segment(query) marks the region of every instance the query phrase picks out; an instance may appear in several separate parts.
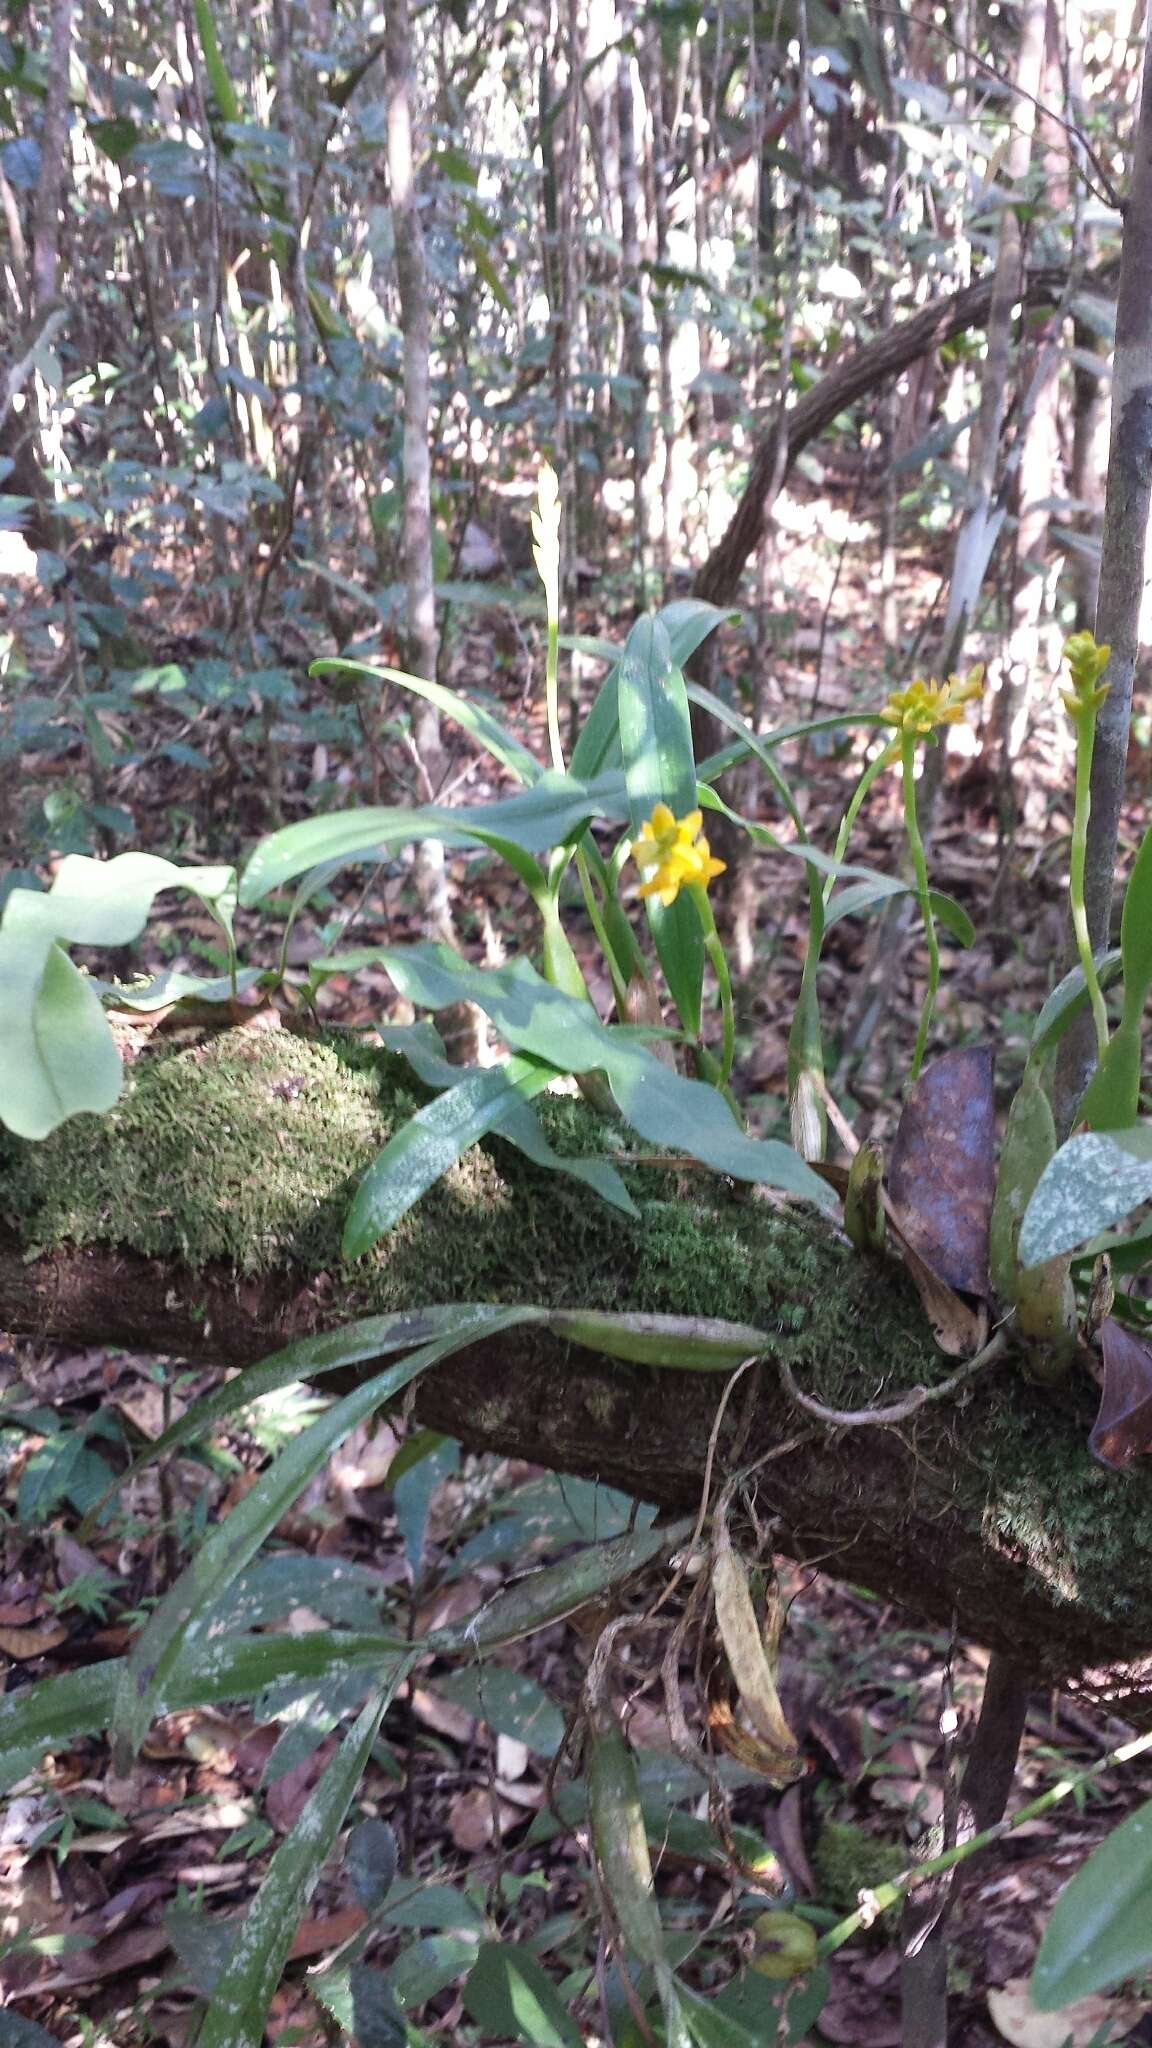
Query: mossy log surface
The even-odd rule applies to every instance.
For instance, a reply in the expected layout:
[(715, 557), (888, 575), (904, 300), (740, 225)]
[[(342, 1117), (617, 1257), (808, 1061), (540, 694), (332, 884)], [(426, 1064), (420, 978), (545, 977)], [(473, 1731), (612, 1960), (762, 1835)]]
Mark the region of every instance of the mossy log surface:
[[(525, 1302), (730, 1318), (765, 1330), (803, 1388), (838, 1406), (876, 1404), (950, 1372), (897, 1265), (859, 1257), (824, 1223), (682, 1168), (623, 1166), (641, 1215), (631, 1222), (565, 1178), (536, 1169), (499, 1139), (472, 1151), (368, 1257), (349, 1267), (339, 1256), (340, 1228), (354, 1187), (385, 1136), (420, 1100), (404, 1068), (361, 1046), (251, 1026), (144, 1052), (130, 1064), (124, 1099), (109, 1116), (76, 1118), (41, 1146), (0, 1139), (0, 1327), (45, 1339), (118, 1345), (234, 1366), (362, 1314), (450, 1301)], [(1152, 1484), (1144, 1473), (1111, 1474), (1091, 1461), (1085, 1441), (1093, 1394), (1087, 1383), (1056, 1404), (1007, 1361), (899, 1428), (826, 1432), (795, 1411), (768, 1357), (736, 1390), (718, 1439), (718, 1471), (801, 1434), (797, 1448), (767, 1464), (756, 1482), (760, 1515), (775, 1519), (779, 1548), (897, 1600), (911, 1612), (1013, 1656), (1048, 1681), (1112, 1667), (1109, 1689), (1143, 1686), (1142, 1657), (1152, 1650)], [(465, 1442), (609, 1482), (671, 1510), (696, 1506), (723, 1383), (721, 1376), (611, 1363), (530, 1327), (473, 1347), (419, 1383), (417, 1414)], [(558, 1152), (612, 1151), (630, 1142), (571, 1099), (548, 1099), (542, 1112)]]

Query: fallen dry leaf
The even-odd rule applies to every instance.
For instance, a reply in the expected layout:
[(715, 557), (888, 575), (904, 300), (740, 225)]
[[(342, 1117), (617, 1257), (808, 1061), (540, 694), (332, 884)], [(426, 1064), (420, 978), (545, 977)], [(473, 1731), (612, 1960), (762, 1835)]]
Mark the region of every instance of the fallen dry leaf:
[(0, 1651), (17, 1661), (27, 1661), (43, 1655), (60, 1646), (67, 1638), (70, 1632), (67, 1625), (54, 1622), (40, 1628), (35, 1627), (21, 1628), (0, 1627)]
[(1152, 1348), (1110, 1316), (1100, 1328), (1103, 1369), (1099, 1410), (1089, 1437), (1089, 1447), (1095, 1459), (1114, 1469), (1123, 1470), (1139, 1456), (1152, 1449)]
[(988, 2010), (1000, 2034), (1016, 2048), (1071, 2048), (1086, 2048), (1106, 2026), (1113, 2040), (1121, 2041), (1151, 2008), (1147, 2002), (1099, 1993), (1057, 2011), (1039, 2012), (1032, 2003), (1028, 1978), (1014, 1978), (1001, 1988), (988, 1991)]
[(891, 1156), (889, 1192), (896, 1219), (907, 1242), (937, 1278), (958, 1292), (984, 1297), (988, 1290), (988, 1231), (995, 1186), (995, 1114), (991, 1048), (975, 1046), (947, 1052), (926, 1068), (912, 1089), (901, 1115)]

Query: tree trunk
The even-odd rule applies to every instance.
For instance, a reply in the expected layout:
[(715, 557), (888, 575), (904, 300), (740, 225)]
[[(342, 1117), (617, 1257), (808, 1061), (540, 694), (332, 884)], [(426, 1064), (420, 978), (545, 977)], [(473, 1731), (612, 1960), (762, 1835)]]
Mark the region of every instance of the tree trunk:
[[(738, 597), (743, 568), (761, 540), (771, 506), (770, 489), (776, 477), (778, 432), (787, 436), (782, 482), (801, 451), (831, 425), (838, 413), (946, 342), (988, 320), (992, 298), (993, 280), (986, 279), (940, 298), (849, 353), (803, 395), (780, 423), (774, 420), (755, 450), (746, 487), (724, 534), (696, 576), (695, 593), (719, 605), (731, 604)], [(1061, 269), (1035, 271), (1025, 282), (1022, 296), (1029, 307), (1055, 305), (1066, 279)]]
[(989, 560), (1004, 518), (1003, 511), (994, 507), (993, 499), (1011, 371), (1014, 310), (1019, 301), (1023, 259), (1022, 232), (1017, 207), (1023, 195), (1029, 169), (1043, 59), (1046, 0), (1028, 0), (1021, 14), (1020, 43), (1016, 71), (1017, 98), (1012, 111), (1012, 127), (1005, 165), (1006, 199), (1002, 207), (987, 327), (987, 350), (981, 378), (979, 406), (971, 437), (966, 503), (955, 546), (943, 635), (946, 657), (940, 668), (958, 663), (967, 630), (975, 612)]
[[(438, 665), (431, 512), (430, 401), (430, 318), (425, 250), (416, 183), (411, 102), (412, 51), (407, 0), (389, 0), (385, 12), (385, 50), (388, 175), (404, 355), (404, 455), (403, 551), (406, 595), (407, 663), (415, 675), (436, 680)], [(437, 841), (422, 842), (414, 871), (425, 927), (434, 936), (450, 941), (452, 932), (443, 846)], [(434, 706), (418, 699), (411, 726), (421, 779), (418, 802), (428, 802), (437, 795), (444, 775), (439, 716)]]
[(632, 552), (638, 604), (644, 605), (647, 598), (647, 570), (651, 523), (648, 496), (649, 439), (647, 355), (644, 336), (644, 279), (641, 267), (641, 191), (637, 156), (633, 62), (634, 27), (631, 0), (618, 0), (619, 46), (617, 54), (617, 92), (621, 231), (621, 318), (623, 339), (622, 368), (628, 383), (633, 494)]
[[(1015, 1659), (1042, 1683), (1122, 1664), (1133, 1687), (1152, 1641), (1152, 1583), (1138, 1565), (1152, 1543), (1152, 1485), (1145, 1474), (1114, 1475), (1093, 1464), (1084, 1444), (1094, 1391), (1088, 1382), (1058, 1407), (1006, 1360), (969, 1382), (963, 1399), (928, 1403), (900, 1427), (826, 1430), (794, 1407), (775, 1366), (785, 1358), (799, 1386), (839, 1405), (872, 1403), (946, 1376), (914, 1294), (895, 1262), (860, 1258), (821, 1220), (739, 1195), (704, 1171), (624, 1167), (641, 1215), (629, 1221), (573, 1182), (532, 1167), (499, 1140), (473, 1151), (361, 1262), (344, 1264), (338, 1242), (350, 1194), (398, 1115), (410, 1113), (412, 1078), (386, 1054), (371, 1060), (355, 1042), (314, 1044), (290, 1029), (225, 1031), (197, 1047), (138, 1056), (113, 1114), (75, 1119), (43, 1145), (0, 1140), (0, 1326), (46, 1340), (113, 1344), (234, 1367), (358, 1316), (460, 1299), (726, 1318), (764, 1331), (765, 1355), (748, 1395), (732, 1402), (718, 1438), (716, 1471), (768, 1457), (756, 1484), (781, 1550), (822, 1566)], [(466, 1443), (605, 1481), (670, 1510), (697, 1507), (724, 1375), (613, 1363), (532, 1324), (460, 1354), (419, 1383), (420, 1419)], [(603, 1128), (582, 1103), (541, 1098), (554, 1145), (567, 1151), (597, 1148)]]
[(68, 168), (69, 97), (74, 0), (57, 0), (53, 10), (47, 68), (47, 85), (40, 135), (40, 165), (33, 210), (31, 267), (33, 312), (41, 312), (55, 297), (57, 280), (60, 212)]
[[(1119, 824), (1131, 718), (1152, 491), (1152, 298), (1147, 287), (1152, 268), (1152, 39), (1146, 47), (1140, 101), (1132, 144), (1132, 170), (1124, 221), (1111, 396), (1110, 440), (1095, 633), (1113, 649), (1104, 680), (1111, 686), (1097, 718), (1092, 769), (1085, 890), (1089, 934), (1094, 950), (1107, 944), (1110, 930)], [(1070, 1120), (1094, 1062), (1095, 1047), (1090, 1017), (1065, 1035), (1057, 1066), (1057, 1122), (1064, 1127)]]

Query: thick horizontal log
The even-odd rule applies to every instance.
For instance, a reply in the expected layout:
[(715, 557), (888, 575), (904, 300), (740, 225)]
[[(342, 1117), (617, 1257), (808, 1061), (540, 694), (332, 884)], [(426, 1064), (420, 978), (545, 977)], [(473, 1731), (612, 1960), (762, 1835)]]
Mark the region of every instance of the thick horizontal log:
[[(766, 1463), (755, 1481), (759, 1515), (774, 1520), (779, 1548), (899, 1601), (916, 1620), (936, 1622), (1013, 1656), (1045, 1680), (1138, 1662), (1152, 1647), (1152, 1485), (1144, 1474), (1114, 1475), (1093, 1464), (1084, 1445), (1091, 1388), (1057, 1405), (1006, 1360), (970, 1384), (962, 1399), (931, 1404), (898, 1428), (828, 1432), (795, 1410), (773, 1364), (785, 1357), (799, 1385), (838, 1405), (877, 1402), (948, 1374), (898, 1266), (857, 1256), (827, 1224), (681, 1169), (625, 1166), (641, 1217), (629, 1221), (572, 1182), (533, 1168), (499, 1140), (473, 1153), (355, 1268), (340, 1262), (339, 1229), (352, 1188), (384, 1135), (414, 1105), (393, 1062), (350, 1046), (311, 1044), (286, 1031), (236, 1030), (185, 1050), (142, 1057), (115, 1113), (75, 1120), (44, 1145), (0, 1142), (0, 1326), (45, 1340), (113, 1344), (233, 1367), (360, 1314), (460, 1299), (729, 1317), (770, 1333), (769, 1355), (737, 1388), (719, 1433), (717, 1471), (748, 1463), (799, 1435), (796, 1447)], [(416, 1406), (421, 1419), (466, 1443), (612, 1483), (670, 1510), (696, 1506), (724, 1380), (714, 1375), (611, 1363), (530, 1326), (472, 1348), (423, 1378)], [(559, 1150), (617, 1142), (578, 1101), (547, 1104), (553, 1142)]]

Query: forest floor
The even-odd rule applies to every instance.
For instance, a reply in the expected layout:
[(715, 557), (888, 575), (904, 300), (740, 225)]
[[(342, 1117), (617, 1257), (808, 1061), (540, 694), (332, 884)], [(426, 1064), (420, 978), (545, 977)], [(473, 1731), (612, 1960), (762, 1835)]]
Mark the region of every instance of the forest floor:
[[(333, 1748), (325, 1728), (278, 1719), (269, 1713), (188, 1710), (157, 1724), (131, 1777), (118, 1779), (99, 1740), (60, 1747), (41, 1780), (16, 1787), (0, 1820), (0, 2004), (90, 2048), (186, 2047), (219, 1956), (216, 1917), (240, 1915)], [(414, 1885), (448, 1887), (400, 1905), (377, 1959), (395, 1957), (407, 2011), (437, 2042), (476, 2040), (457, 1990), (483, 1917), (532, 1946), (585, 2015), (588, 2041), (601, 2039), (595, 1919), (572, 1818), (563, 1819), (563, 1735), (590, 1649), (577, 1623), (555, 1626), (502, 1660), (508, 1680), (485, 1694), (459, 1670), (425, 1667), (390, 1714), (360, 1804), (394, 1823)], [(80, 1507), (207, 1382), (149, 1358), (98, 1349), (74, 1356), (14, 1343), (0, 1364), (15, 1399), (0, 1422), (0, 1644), (10, 1688), (119, 1655), (207, 1522), (241, 1496), (264, 1456), (310, 1413), (302, 1394), (279, 1396), (245, 1426), (133, 1483), (110, 1520), (81, 1541)], [(823, 1926), (854, 1907), (857, 1889), (907, 1862), (940, 1816), (948, 1777), (940, 1716), (955, 1701), (962, 1743), (978, 1704), (984, 1657), (975, 1647), (907, 1629), (898, 1611), (818, 1573), (791, 1570), (780, 1690), (808, 1769), (783, 1795), (747, 1777), (732, 1790), (734, 1822), (759, 1831), (773, 1853), (764, 1888), (793, 1891)], [(310, 1598), (309, 1560), (343, 1558), (417, 1631), (469, 1613), (510, 1571), (622, 1526), (626, 1505), (602, 1490), (493, 1460), (432, 1458), (426, 1499), (398, 1502), (388, 1474), (402, 1439), (398, 1423), (350, 1439), (276, 1532), (279, 1614), (297, 1632), (322, 1625)], [(967, 953), (948, 944), (936, 1047), (990, 1039), (1009, 1085), (1061, 949), (1071, 786), (1067, 745), (1053, 683), (1044, 677), (1014, 775), (1019, 811), (1010, 846), (1001, 845), (1002, 790), (993, 750), (950, 752), (933, 828), (932, 881), (965, 905), (979, 934)], [(292, 715), (238, 715), (175, 691), (146, 700), (136, 758), (101, 794), (132, 813), (132, 843), (184, 859), (232, 858), (271, 824), (352, 800), (402, 801), (412, 771), (395, 698), (357, 708), (363, 743), (356, 761), (325, 733), (323, 685), (302, 683), (300, 646)], [(1152, 1769), (1143, 1762), (1108, 1770), (1082, 1797), (1018, 1828), (961, 1895), (953, 1933), (954, 2044), (1061, 2048), (1070, 2022), (1021, 2014), (1018, 1998), (1055, 1893), (1107, 1828), (1152, 1792)], [(756, 675), (737, 631), (725, 638), (726, 682), (766, 727), (812, 714), (877, 708), (894, 682), (881, 640), (875, 580), (858, 559), (848, 504), (797, 483), (776, 574), (792, 600)], [(854, 918), (831, 932), (820, 996), (839, 1046), (832, 1089), (859, 1136), (886, 1135), (913, 1039), (924, 974), (923, 949)], [(724, 913), (742, 949), (738, 1088), (765, 1131), (781, 1125), (788, 1025), (802, 963), (807, 911), (800, 865), (785, 887), (760, 869), (740, 879)], [(502, 717), (543, 754), (539, 639), (518, 614), (483, 598), (455, 618), (445, 679), (498, 702)], [(833, 1958), (827, 2000), (807, 2039), (880, 2048), (899, 2042), (899, 1932), (888, 1917)], [(400, 858), (370, 878), (346, 877), (296, 925), (289, 961), (419, 930), (410, 864)], [(339, 1872), (323, 1880), (297, 1937), (269, 2039), (302, 2048), (332, 2040), (308, 1974), (360, 1925), (360, 1911)], [(1032, 1700), (1014, 1806), (1124, 1741), (1123, 1724), (1082, 1700), (1045, 1695)], [(522, 902), (506, 869), (462, 854), (449, 862), (462, 943), (491, 960), (525, 942)], [(701, 1928), (731, 1904), (731, 1874), (670, 1844), (659, 1877), (669, 1925)], [(856, 742), (797, 755), (808, 832), (829, 848), (861, 754)], [(205, 967), (216, 932), (197, 907), (168, 898), (132, 965)], [(669, 1753), (658, 1688), (637, 1686), (631, 1736), (684, 1811), (705, 1818), (707, 1802)], [(890, 871), (901, 847), (899, 787), (893, 777), (878, 785), (853, 842), (853, 858)], [(325, 1018), (361, 1028), (400, 1014), (390, 983), (370, 973), (324, 987)], [(214, 648), (190, 585), (157, 632), (156, 665), (191, 662)], [(1071, 2027), (1073, 2046), (1135, 2034), (1152, 2002), (1103, 1997)], [(451, 737), (453, 801), (499, 794), (491, 767), (459, 736)], [(620, 639), (629, 606), (599, 590), (573, 623), (579, 634)], [(84, 772), (76, 754), (46, 752), (25, 764), (38, 796)], [(257, 965), (274, 958), (278, 937), (241, 918), (241, 954)], [(908, 609), (926, 617), (940, 569), (925, 549)], [(1146, 788), (1137, 762), (1125, 838), (1134, 847)], [(745, 785), (740, 805), (778, 823), (763, 787)], [(591, 962), (590, 935), (573, 917), (576, 949)]]

